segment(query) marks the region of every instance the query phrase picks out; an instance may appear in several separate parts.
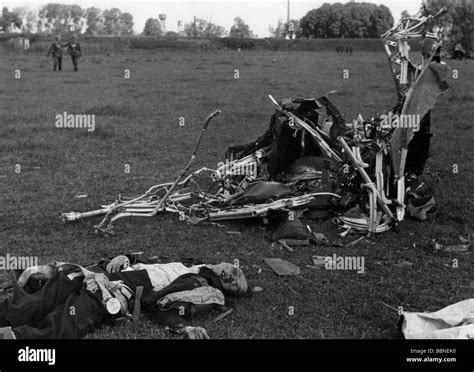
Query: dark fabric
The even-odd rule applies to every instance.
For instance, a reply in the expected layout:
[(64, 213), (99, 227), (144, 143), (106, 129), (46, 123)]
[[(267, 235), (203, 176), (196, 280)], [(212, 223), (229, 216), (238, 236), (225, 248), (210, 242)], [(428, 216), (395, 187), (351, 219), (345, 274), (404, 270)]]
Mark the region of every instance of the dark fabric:
[[(269, 160), (267, 169), (271, 180), (279, 181), (282, 173), (297, 159), (303, 156), (321, 156), (322, 152), (318, 144), (311, 135), (302, 130), (296, 131), (290, 127), (288, 117), (277, 110), (270, 120), (270, 125), (264, 134), (255, 141), (245, 145), (229, 147), (226, 152), (226, 159), (237, 159), (251, 154), (262, 147), (271, 146), (268, 158)], [(325, 108), (333, 120), (330, 136), (332, 144), (338, 145), (336, 139), (338, 135), (343, 135), (345, 131), (345, 123), (344, 119), (336, 107), (325, 95), (316, 99), (306, 99), (284, 100), (281, 103), (282, 108), (292, 113), (312, 126), (317, 125), (319, 118), (319, 110)]]
[(134, 291), (135, 291), (136, 287), (141, 286), (143, 287), (143, 296), (145, 296), (149, 293), (153, 292), (153, 287), (146, 270), (131, 270), (129, 271), (122, 271), (108, 274), (109, 280), (114, 281), (120, 280)]
[(58, 43), (54, 42), (53, 42), (50, 47), (48, 51), (48, 56), (51, 55), (52, 55), (53, 58), (62, 57), (62, 45)]
[(168, 294), (182, 291), (191, 290), (198, 287), (202, 286), (203, 282), (200, 280), (201, 276), (197, 274), (193, 274), (185, 274), (181, 276), (176, 279), (171, 283), (160, 291), (154, 291), (144, 294), (142, 298), (142, 302), (144, 306), (151, 306), (159, 300)]
[(174, 311), (168, 311), (164, 312), (159, 309), (156, 303), (148, 308), (147, 314), (151, 321), (160, 324), (167, 326), (172, 329), (176, 330), (186, 326), (189, 326), (190, 324), (185, 318), (178, 313)]
[(335, 105), (331, 102), (327, 96), (322, 96), (318, 98), (319, 102), (324, 105), (327, 111), (333, 119), (333, 123), (330, 129), (330, 137), (331, 145), (335, 146), (339, 146), (337, 139), (338, 136), (344, 135), (346, 130), (345, 121), (343, 117)]
[(430, 155), (430, 143), (432, 135), (430, 132), (430, 112), (429, 110), (420, 122), (420, 128), (414, 135), (408, 146), (407, 156), (405, 168), (405, 173), (412, 175), (421, 175), (424, 170), (426, 162)]
[[(25, 294), (14, 302), (7, 299), (0, 303), (0, 326), (11, 326), (18, 338), (33, 339), (77, 339), (93, 331), (106, 321), (114, 319), (105, 311), (100, 291), (93, 294), (83, 288), (83, 277), (78, 277), (72, 280), (67, 277), (67, 272), (61, 271), (48, 280), (42, 288), (33, 294)], [(133, 290), (139, 285), (144, 286), (144, 293), (152, 291), (152, 285), (145, 270), (113, 273), (109, 275), (109, 280), (121, 280)]]
[(81, 50), (80, 45), (79, 43), (75, 43), (74, 47), (71, 42), (65, 45), (68, 49), (68, 54), (72, 57), (77, 57), (77, 58), (81, 56)]
[(243, 195), (236, 199), (233, 204), (237, 205), (251, 203), (267, 203), (271, 201), (271, 200), (275, 200), (289, 196), (292, 194), (292, 190), (289, 186), (276, 182), (270, 182), (260, 181), (251, 184), (247, 187)]
[[(216, 307), (215, 305), (195, 306), (183, 303), (182, 308), (184, 312), (180, 315), (180, 308), (175, 308), (168, 311), (162, 311), (157, 305), (157, 301), (169, 294), (182, 291), (191, 290), (204, 285), (209, 285), (220, 290), (225, 294), (219, 278), (212, 270), (207, 267), (201, 267), (198, 274), (184, 274), (173, 281), (170, 285), (159, 291), (149, 293), (141, 302), (148, 307), (148, 315), (152, 321), (165, 325), (173, 329), (177, 329), (189, 325), (188, 318), (198, 312), (204, 311)], [(226, 298), (226, 304), (228, 299)]]
[(83, 278), (69, 279), (65, 272), (58, 272), (36, 293), (23, 296), (14, 303), (8, 299), (0, 301), (0, 326), (11, 326), (17, 338), (22, 339), (75, 339), (81, 337), (95, 329), (104, 321), (105, 309), (101, 302), (101, 295), (100, 290), (93, 294), (83, 289)]
[[(290, 127), (288, 118), (284, 115), (277, 112), (275, 119), (275, 124), (273, 128), (273, 135), (274, 139), (270, 153), (270, 160), (268, 164), (268, 172), (271, 180), (279, 180), (279, 176), (297, 159), (303, 156), (321, 156), (322, 152), (319, 146), (312, 136), (307, 133), (303, 130), (296, 131)], [(302, 114), (295, 110), (299, 119), (307, 119), (312, 113)], [(317, 119), (313, 119), (313, 123), (317, 123)], [(301, 137), (304, 134), (303, 140)], [(302, 146), (302, 141), (304, 146)]]
[[(129, 259), (130, 265), (134, 265), (138, 263), (147, 264), (154, 264), (159, 263), (161, 262), (160, 258), (156, 257), (149, 258), (140, 253), (134, 253), (130, 254), (124, 255)], [(103, 258), (97, 263), (90, 267), (85, 266), (92, 271), (94, 266), (95, 267), (99, 268), (101, 271), (105, 273), (107, 268), (107, 265), (111, 262), (113, 258)]]
[(75, 56), (71, 56), (72, 62), (74, 67), (74, 71), (78, 71), (78, 61), (79, 57)]
[(312, 238), (312, 236), (299, 218), (296, 218), (290, 221), (287, 216), (280, 224), (272, 234), (272, 240), (275, 241), (281, 239), (298, 239), (303, 240)]
[(58, 67), (58, 71), (61, 71), (62, 69), (62, 57), (53, 57), (53, 71), (56, 71), (57, 66)]

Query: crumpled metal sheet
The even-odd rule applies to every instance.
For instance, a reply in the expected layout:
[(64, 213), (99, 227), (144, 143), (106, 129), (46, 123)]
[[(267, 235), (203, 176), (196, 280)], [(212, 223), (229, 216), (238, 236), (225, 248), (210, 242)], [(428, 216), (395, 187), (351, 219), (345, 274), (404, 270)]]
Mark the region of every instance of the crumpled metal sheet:
[[(404, 115), (419, 115), (421, 120), (425, 115), (435, 104), (438, 98), (447, 88), (441, 84), (449, 71), (449, 69), (446, 64), (432, 62), (427, 65), (417, 80), (409, 90), (401, 114)], [(402, 178), (400, 171), (404, 169), (404, 164), (401, 164), (402, 159), (401, 154), (401, 149), (407, 149), (408, 144), (413, 136), (413, 128), (398, 128), (390, 141), (392, 150), (391, 155), (392, 162), (395, 174)]]
[(446, 307), (436, 312), (429, 313), (417, 312), (403, 312), (401, 316), (403, 317), (402, 331), (406, 339), (474, 339), (474, 299), (468, 299)]

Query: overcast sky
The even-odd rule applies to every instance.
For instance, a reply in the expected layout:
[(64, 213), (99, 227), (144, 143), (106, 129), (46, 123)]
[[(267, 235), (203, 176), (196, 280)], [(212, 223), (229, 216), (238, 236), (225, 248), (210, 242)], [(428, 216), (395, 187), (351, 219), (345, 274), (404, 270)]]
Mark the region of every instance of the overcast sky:
[[(235, 17), (239, 16), (249, 25), (251, 30), (260, 37), (269, 36), (268, 29), (270, 25), (276, 26), (279, 18), (286, 21), (287, 7), (287, 0), (258, 0), (252, 1), (230, 0), (213, 1), (205, 0), (176, 0), (172, 1), (164, 0), (139, 0), (135, 1), (129, 0), (53, 0), (49, 1), (41, 0), (0, 0), (0, 9), (4, 6), (11, 8), (27, 5), (35, 9), (50, 2), (54, 3), (77, 4), (84, 8), (92, 6), (104, 9), (116, 7), (122, 11), (132, 13), (134, 20), (134, 29), (138, 34), (143, 30), (145, 22), (149, 17), (158, 18), (158, 14), (162, 13), (167, 15), (166, 26), (166, 31), (178, 31), (178, 21), (183, 20), (183, 24), (192, 21), (194, 16), (200, 17), (225, 27), (229, 31)], [(396, 22), (399, 18), (402, 11), (407, 9), (410, 14), (416, 13), (419, 9), (422, 0), (363, 0), (367, 2), (386, 5), (391, 11)], [(316, 0), (312, 1), (302, 0), (290, 0), (290, 18), (300, 19), (310, 10), (320, 7), (324, 3), (348, 2), (343, 0)]]

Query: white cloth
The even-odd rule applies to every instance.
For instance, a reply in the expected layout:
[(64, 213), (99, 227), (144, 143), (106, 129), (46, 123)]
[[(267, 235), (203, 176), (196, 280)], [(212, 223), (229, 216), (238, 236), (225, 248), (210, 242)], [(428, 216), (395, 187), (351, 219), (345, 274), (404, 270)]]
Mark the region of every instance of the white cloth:
[(470, 339), (474, 338), (474, 299), (468, 299), (446, 307), (436, 312), (428, 313), (403, 312), (403, 320), (402, 331), (406, 339)]
[(196, 274), (199, 272), (199, 268), (204, 265), (202, 265), (187, 267), (181, 263), (177, 262), (172, 263), (162, 264), (143, 264), (139, 263), (132, 266), (132, 269), (137, 270), (146, 270), (150, 279), (154, 291), (158, 291), (169, 285), (172, 282), (180, 276), (185, 274), (192, 273)]

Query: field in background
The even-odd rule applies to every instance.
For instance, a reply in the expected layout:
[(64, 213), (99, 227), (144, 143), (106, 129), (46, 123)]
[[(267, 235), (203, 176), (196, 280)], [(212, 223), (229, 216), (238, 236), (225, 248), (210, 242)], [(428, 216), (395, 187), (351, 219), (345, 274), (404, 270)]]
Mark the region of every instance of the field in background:
[[(1, 197), (0, 220), (0, 255), (39, 256), (42, 263), (57, 259), (85, 264), (102, 258), (135, 251), (172, 258), (192, 257), (211, 262), (239, 260), (248, 279), (265, 290), (237, 301), (234, 313), (219, 323), (211, 322), (217, 314), (203, 315), (194, 322), (207, 328), (213, 338), (398, 338), (397, 313), (379, 302), (413, 311), (432, 311), (472, 296), (472, 255), (434, 252), (430, 240), (453, 244), (472, 227), (474, 215), (471, 195), (474, 169), (472, 149), (474, 105), (474, 68), (471, 62), (448, 61), (451, 68), (459, 70), (459, 79), (448, 80), (454, 89), (442, 97), (432, 113), (433, 155), (427, 163), (429, 171), (440, 174), (436, 196), (439, 212), (434, 222), (402, 221), (399, 232), (384, 233), (352, 248), (313, 247), (299, 249), (292, 253), (272, 248), (259, 222), (233, 222), (217, 225), (188, 226), (173, 215), (160, 215), (153, 219), (123, 219), (118, 221), (115, 236), (107, 237), (94, 234), (93, 227), (99, 220), (92, 219), (68, 226), (58, 221), (60, 212), (91, 210), (119, 196), (140, 194), (153, 184), (172, 180), (188, 160), (203, 119), (218, 107), (223, 113), (210, 125), (193, 169), (206, 165), (212, 167), (222, 160), (226, 147), (254, 140), (265, 131), (273, 109), (266, 95), (271, 94), (276, 98), (318, 96), (332, 90), (340, 92), (330, 97), (349, 121), (361, 113), (365, 118), (384, 111), (395, 102), (393, 85), (384, 53), (372, 52), (338, 55), (333, 52), (216, 51), (205, 53), (129, 50), (109, 55), (105, 53), (84, 53), (77, 73), (73, 73), (71, 60), (64, 58), (62, 73), (53, 73), (51, 60), (41, 55), (0, 55), (0, 183)], [(313, 254), (334, 255), (365, 256), (366, 273), (362, 275), (346, 271), (329, 271), (307, 268)], [(169, 333), (145, 320), (135, 327), (128, 323), (100, 329), (91, 338), (167, 338)], [(64, 113), (96, 114), (96, 130), (55, 128), (55, 115)], [(263, 257), (280, 257), (299, 265), (303, 273), (297, 277), (279, 277), (264, 266)], [(329, 239), (350, 242), (358, 236), (339, 238), (335, 227), (328, 221), (311, 225), (314, 231), (325, 233)], [(349, 69), (349, 79), (342, 79), (343, 69)], [(453, 259), (459, 259), (459, 268), (452, 268)], [(16, 69), (21, 70), (21, 79), (14, 79)], [(123, 78), (125, 69), (130, 69), (130, 79)], [(179, 126), (179, 117), (185, 117), (185, 127)], [(0, 286), (6, 279), (5, 273), (0, 273)], [(458, 164), (459, 172), (453, 175), (453, 164)], [(74, 198), (81, 193), (89, 195), (84, 199)], [(123, 172), (126, 164), (130, 165), (130, 174)], [(21, 167), (21, 174), (14, 173), (18, 163)], [(241, 231), (240, 236), (227, 231)], [(295, 315), (288, 314), (291, 305)], [(240, 78), (234, 79), (236, 68)]]

